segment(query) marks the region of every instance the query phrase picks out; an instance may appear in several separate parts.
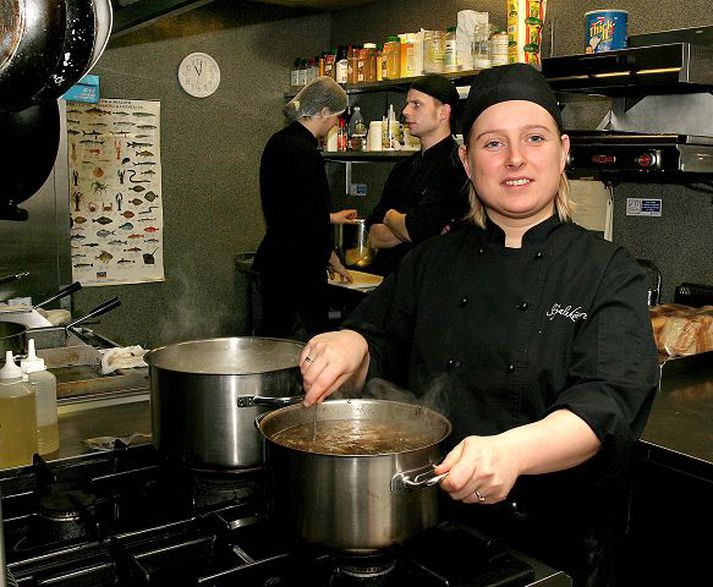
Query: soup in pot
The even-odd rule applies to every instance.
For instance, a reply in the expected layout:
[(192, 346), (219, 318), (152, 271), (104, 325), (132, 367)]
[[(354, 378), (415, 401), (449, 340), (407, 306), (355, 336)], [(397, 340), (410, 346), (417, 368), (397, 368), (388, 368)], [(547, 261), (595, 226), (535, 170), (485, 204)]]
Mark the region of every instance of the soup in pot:
[(270, 437), (272, 441), (285, 447), (313, 453), (340, 455), (368, 455), (391, 454), (422, 448), (434, 442), (435, 432), (424, 431), (423, 421), (416, 423), (371, 421), (367, 420), (342, 419), (313, 422), (306, 422), (281, 430)]

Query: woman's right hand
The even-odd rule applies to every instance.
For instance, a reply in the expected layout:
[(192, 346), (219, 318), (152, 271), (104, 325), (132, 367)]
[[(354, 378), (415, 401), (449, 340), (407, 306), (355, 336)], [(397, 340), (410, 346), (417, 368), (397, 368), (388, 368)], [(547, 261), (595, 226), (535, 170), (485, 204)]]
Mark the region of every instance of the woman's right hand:
[(363, 386), (368, 368), (369, 362), (368, 344), (364, 337), (352, 330), (342, 330), (340, 331), (323, 333), (310, 339), (303, 350), (300, 359), (300, 365), (306, 394), (304, 404), (308, 407), (323, 400), (346, 383), (351, 388), (357, 390)]

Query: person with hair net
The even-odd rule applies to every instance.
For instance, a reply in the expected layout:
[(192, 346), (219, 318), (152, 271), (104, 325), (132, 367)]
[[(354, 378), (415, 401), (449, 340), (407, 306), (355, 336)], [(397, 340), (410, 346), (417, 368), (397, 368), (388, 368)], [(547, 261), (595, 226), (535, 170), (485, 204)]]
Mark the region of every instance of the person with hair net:
[(647, 304), (647, 284), (642, 269), (628, 251), (570, 222), (572, 207), (565, 170), (569, 144), (555, 96), (542, 74), (524, 63), (483, 70), (473, 82), (465, 108), (460, 155), (471, 183), (469, 224), (460, 230), (424, 242), (407, 254), (396, 269), (346, 320), (341, 331), (321, 334), (309, 341), (300, 356), (307, 407), (339, 390), (361, 393), (368, 378), (380, 377), (422, 396), (442, 389), (439, 405), (452, 422), (451, 450), (434, 471), (446, 495), (444, 505), (488, 533), (505, 536), (512, 545), (573, 576), (575, 586), (609, 586), (617, 583), (617, 547), (625, 532), (627, 487), (623, 473), (632, 447), (642, 433), (660, 377)]
[(260, 195), (266, 230), (253, 263), (253, 270), (259, 273), (262, 303), (260, 335), (304, 340), (328, 328), (327, 272), (339, 275), (343, 280), (352, 281), (333, 249), (331, 223), (350, 223), (356, 220), (356, 210), (344, 210), (332, 213), (330, 192), (323, 160), (318, 150), (318, 143), (338, 121), (338, 116), (347, 109), (347, 93), (330, 77), (320, 77), (306, 86), (282, 109), (290, 124), (270, 137), (262, 154), (260, 168)]

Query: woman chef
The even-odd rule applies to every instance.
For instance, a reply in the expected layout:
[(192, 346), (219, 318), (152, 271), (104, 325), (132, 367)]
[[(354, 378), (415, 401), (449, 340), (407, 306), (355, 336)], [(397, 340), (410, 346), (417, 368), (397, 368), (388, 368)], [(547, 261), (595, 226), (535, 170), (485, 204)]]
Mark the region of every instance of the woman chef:
[(420, 395), (443, 389), (456, 444), (434, 473), (448, 473), (440, 485), (455, 501), (482, 507), (454, 505), (487, 528), (491, 525), (548, 562), (571, 573), (577, 586), (613, 584), (613, 548), (622, 483), (617, 474), (644, 426), (658, 379), (657, 358), (652, 336), (643, 274), (629, 253), (571, 223), (569, 191), (564, 171), (569, 145), (555, 97), (541, 74), (523, 63), (487, 69), (476, 77), (465, 106), (462, 160), (472, 184), (469, 228), (427, 241), (405, 258), (400, 268), (359, 306), (340, 332), (325, 333), (310, 340), (303, 351), (301, 367), (309, 406), (340, 388), (360, 390), (368, 376), (384, 378)]
[(261, 276), (262, 318), (261, 334), (303, 340), (327, 329), (328, 302), (327, 297), (327, 269), (348, 281), (352, 281), (333, 249), (330, 223), (347, 223), (356, 220), (356, 210), (346, 210), (330, 214), (330, 192), (323, 161), (317, 149), (319, 139), (324, 138), (347, 107), (347, 94), (331, 77), (320, 77), (303, 88), (282, 110), (291, 124), (274, 134), (269, 140), (262, 155), (260, 169), (260, 190), (262, 207), (266, 225), (266, 233), (258, 249), (252, 268)]

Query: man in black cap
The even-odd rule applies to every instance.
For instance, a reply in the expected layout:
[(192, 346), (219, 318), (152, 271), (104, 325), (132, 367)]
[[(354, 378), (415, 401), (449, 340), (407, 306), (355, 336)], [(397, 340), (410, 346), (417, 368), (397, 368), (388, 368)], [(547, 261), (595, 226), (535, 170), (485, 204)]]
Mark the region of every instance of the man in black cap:
[(427, 75), (414, 82), (408, 91), (406, 104), (403, 113), (412, 136), (419, 137), (422, 149), (407, 160), (396, 165), (388, 177), (379, 202), (367, 220), (370, 246), (379, 250), (373, 270), (386, 275), (414, 244), (448, 230), (462, 219), (468, 209), (467, 177), (457, 157), (457, 145), (451, 134), (451, 123), (460, 98), (455, 87), (448, 79), (438, 75)]

